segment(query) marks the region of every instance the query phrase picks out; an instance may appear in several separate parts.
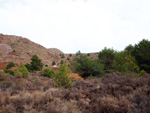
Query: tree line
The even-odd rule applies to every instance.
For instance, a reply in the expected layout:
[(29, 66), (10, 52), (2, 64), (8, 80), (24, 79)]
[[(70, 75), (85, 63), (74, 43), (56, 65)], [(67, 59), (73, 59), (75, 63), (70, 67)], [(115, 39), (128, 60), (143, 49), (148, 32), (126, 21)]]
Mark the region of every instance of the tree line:
[(79, 54), (81, 55), (79, 56), (78, 56), (73, 60), (72, 64), (74, 68), (82, 77), (95, 76), (103, 76), (105, 72), (106, 73), (110, 73), (118, 71), (118, 72), (125, 73), (132, 72), (140, 74), (138, 75), (145, 73), (150, 73), (150, 41), (144, 39), (137, 44), (134, 45), (134, 46), (130, 44), (124, 50), (119, 52), (114, 50), (115, 49), (107, 48), (105, 47), (103, 50), (98, 53), (98, 59), (94, 59), (90, 58), (86, 55)]

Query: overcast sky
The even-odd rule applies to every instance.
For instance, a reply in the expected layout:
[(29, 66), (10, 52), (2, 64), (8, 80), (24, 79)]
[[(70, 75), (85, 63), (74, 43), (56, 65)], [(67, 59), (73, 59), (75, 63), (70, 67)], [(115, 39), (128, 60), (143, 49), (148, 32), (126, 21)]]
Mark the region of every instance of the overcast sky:
[(128, 45), (137, 43), (143, 39), (147, 39), (150, 40), (150, 0), (0, 0), (0, 33), (11, 35), (15, 35), (25, 37), (33, 41), (42, 45), (47, 48), (57, 48), (61, 50), (66, 53), (74, 53), (79, 50), (82, 52), (98, 52), (105, 47), (112, 48), (119, 51), (124, 49)]

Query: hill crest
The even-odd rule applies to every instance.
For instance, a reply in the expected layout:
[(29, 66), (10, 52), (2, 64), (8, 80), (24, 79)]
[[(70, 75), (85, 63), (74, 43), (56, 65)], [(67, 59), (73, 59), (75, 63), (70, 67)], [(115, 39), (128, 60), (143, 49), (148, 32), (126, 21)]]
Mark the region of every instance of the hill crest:
[[(56, 61), (54, 62), (59, 63), (61, 61), (60, 54), (63, 53), (63, 52), (55, 48), (50, 48), (48, 49), (42, 46), (41, 45), (31, 41), (29, 39), (21, 37), (22, 36), (6, 35), (0, 34), (0, 64), (6, 64), (6, 62), (10, 62), (11, 61), (18, 64), (23, 63), (30, 63), (30, 60), (32, 56), (36, 54), (42, 61), (45, 65), (51, 65), (52, 61)], [(1, 69), (3, 66), (0, 67)]]

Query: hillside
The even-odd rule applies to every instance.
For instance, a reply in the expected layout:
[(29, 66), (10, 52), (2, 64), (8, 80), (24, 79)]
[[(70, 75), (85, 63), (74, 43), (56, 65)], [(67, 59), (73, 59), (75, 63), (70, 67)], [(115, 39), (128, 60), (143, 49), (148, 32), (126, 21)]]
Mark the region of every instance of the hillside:
[[(31, 60), (30, 60), (32, 56), (36, 54), (42, 61), (45, 65), (47, 65), (46, 64), (50, 66), (51, 65), (54, 60), (58, 66), (59, 63), (60, 65), (61, 60), (63, 60), (67, 61), (68, 64), (69, 62), (70, 61), (66, 59), (71, 55), (69, 54), (65, 54), (60, 50), (56, 48), (46, 48), (42, 46), (39, 44), (33, 42), (26, 38), (19, 36), (10, 35), (6, 35), (0, 34), (0, 69), (5, 69), (5, 68), (10, 61), (14, 62), (16, 65), (17, 66), (21, 63), (30, 63)], [(93, 59), (98, 58), (98, 57), (97, 53), (90, 53), (90, 56), (88, 57), (95, 58)], [(72, 54), (72, 56), (70, 58), (71, 60), (75, 58), (76, 54)], [(65, 58), (61, 58), (60, 54), (62, 54), (62, 52), (65, 56)], [(84, 54), (86, 54), (85, 52)]]
[[(128, 64), (134, 64), (134, 59), (124, 52), (125, 56), (120, 57), (120, 53), (114, 54), (113, 55), (119, 55), (119, 62), (115, 59), (112, 63), (117, 62), (117, 68), (111, 72), (107, 73), (108, 71), (103, 69), (103, 65), (98, 61), (98, 53), (81, 53), (88, 56), (80, 56), (81, 59), (75, 58), (80, 62), (76, 62), (79, 70), (74, 71), (75, 67), (70, 66), (73, 70), (71, 74), (71, 72), (66, 63), (62, 63), (61, 67), (57, 66), (53, 66), (53, 71), (48, 68), (44, 70), (38, 71), (33, 70), (30, 74), (24, 67), (23, 65), (18, 67), (15, 71), (10, 70), (8, 71), (12, 73), (8, 73), (7, 74), (8, 70), (3, 71), (7, 65), (11, 61), (13, 61), (17, 67), (21, 63), (29, 63), (31, 58), (35, 54), (37, 54), (44, 64), (51, 65), (54, 60), (58, 66), (62, 59), (69, 63), (78, 55), (74, 54), (65, 54), (61, 51), (55, 48), (48, 49), (25, 38), (16, 36), (0, 34), (0, 113), (123, 113), (149, 113), (150, 104), (150, 75), (143, 70), (139, 72), (132, 70), (137, 68), (137, 66)], [(104, 57), (108, 61), (110, 53), (109, 48), (106, 53), (109, 52), (109, 54)], [(122, 70), (116, 70), (123, 66)], [(109, 64), (105, 66), (110, 67)], [(113, 67), (109, 68), (113, 70)], [(124, 71), (125, 68), (128, 71)], [(89, 59), (88, 57), (93, 58)], [(104, 59), (100, 60), (105, 61)], [(106, 64), (105, 62), (102, 64)]]
[(63, 53), (60, 50), (52, 48), (53, 49), (48, 49), (44, 47), (29, 40), (29, 39), (17, 36), (10, 35), (6, 35), (0, 34), (0, 65), (1, 63), (0, 69), (3, 69), (7, 64), (5, 63), (12, 61), (17, 64), (24, 63), (29, 63), (31, 58), (34, 54), (37, 54), (40, 59), (41, 59), (44, 64), (51, 65), (51, 64), (53, 60), (57, 63), (59, 63), (61, 60), (60, 53)]

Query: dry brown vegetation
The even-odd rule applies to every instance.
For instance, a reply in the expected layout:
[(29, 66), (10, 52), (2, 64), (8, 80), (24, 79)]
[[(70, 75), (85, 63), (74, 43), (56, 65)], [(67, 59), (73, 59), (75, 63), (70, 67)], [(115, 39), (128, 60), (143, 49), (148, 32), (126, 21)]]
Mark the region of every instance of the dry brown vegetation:
[(29, 78), (19, 78), (5, 74), (2, 72), (0, 72), (0, 113), (150, 113), (150, 76), (143, 77), (139, 78), (133, 78), (125, 77), (117, 74), (108, 74), (101, 78), (90, 79), (82, 80), (73, 80), (74, 84), (73, 88), (68, 89), (62, 88), (55, 88), (54, 83), (50, 78), (45, 77), (44, 78), (40, 72), (36, 73), (32, 73)]

